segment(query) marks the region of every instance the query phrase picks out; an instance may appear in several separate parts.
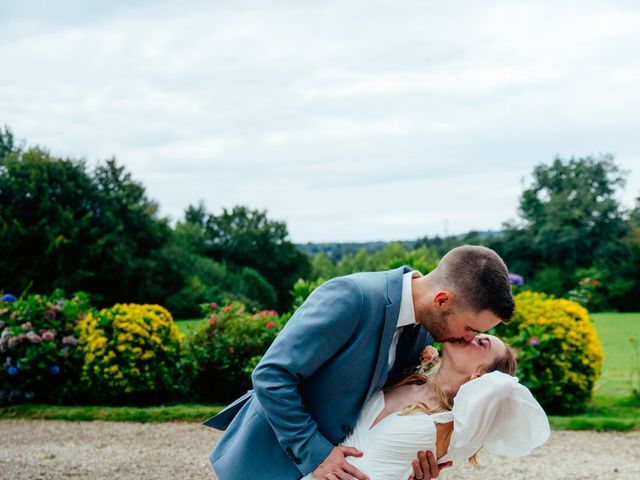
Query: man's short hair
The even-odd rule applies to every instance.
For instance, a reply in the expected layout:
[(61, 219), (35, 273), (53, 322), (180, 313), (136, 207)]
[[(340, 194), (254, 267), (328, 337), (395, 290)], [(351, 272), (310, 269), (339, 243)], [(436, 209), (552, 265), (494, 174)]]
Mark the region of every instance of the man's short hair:
[(442, 287), (452, 289), (463, 308), (478, 312), (488, 309), (506, 323), (511, 319), (515, 307), (508, 270), (504, 262), (496, 252), (486, 247), (469, 245), (464, 245), (451, 250), (442, 258), (435, 272)]

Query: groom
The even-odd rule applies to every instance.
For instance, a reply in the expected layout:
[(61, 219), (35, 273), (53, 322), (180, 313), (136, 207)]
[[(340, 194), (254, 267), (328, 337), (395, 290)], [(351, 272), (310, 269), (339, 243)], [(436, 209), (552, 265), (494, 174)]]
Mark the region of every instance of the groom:
[[(254, 388), (204, 424), (225, 431), (210, 455), (212, 465), (220, 480), (296, 480), (310, 473), (319, 480), (367, 478), (347, 461), (346, 456), (362, 454), (347, 446), (338, 446), (352, 430), (365, 401), (387, 383), (392, 383), (417, 366), (422, 349), (434, 341), (471, 341), (475, 335), (511, 318), (514, 305), (507, 268), (501, 258), (492, 250), (477, 246), (462, 246), (452, 250), (443, 257), (437, 268), (425, 276), (406, 267), (383, 272), (361, 273), (335, 278), (318, 287), (287, 323), (252, 374)], [(420, 452), (414, 464), (415, 478), (438, 476), (435, 459)]]

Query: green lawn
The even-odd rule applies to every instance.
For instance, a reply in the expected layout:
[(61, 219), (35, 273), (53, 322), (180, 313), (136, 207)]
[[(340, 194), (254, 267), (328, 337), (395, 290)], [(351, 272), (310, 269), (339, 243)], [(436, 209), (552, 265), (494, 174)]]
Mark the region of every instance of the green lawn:
[[(588, 410), (580, 415), (559, 417), (555, 416), (550, 417), (551, 424), (555, 429), (630, 430), (640, 430), (640, 401), (631, 397), (631, 383), (633, 372), (638, 372), (640, 366), (633, 346), (628, 339), (635, 336), (640, 342), (640, 313), (621, 314), (617, 313), (602, 313), (592, 315), (601, 340), (605, 354), (602, 376), (596, 385), (593, 400)], [(81, 406), (75, 407), (47, 405), (19, 405), (0, 408), (0, 418), (30, 418), (80, 420), (103, 420), (149, 422), (178, 421), (188, 421), (201, 422), (218, 411), (223, 407), (214, 405), (188, 404), (184, 404), (148, 407), (109, 407)], [(202, 319), (177, 320), (178, 327), (182, 333), (188, 334), (206, 321)]]
[(640, 313), (600, 313), (592, 315), (601, 340), (605, 355), (601, 379), (596, 384), (592, 401), (587, 411), (582, 414), (573, 416), (552, 416), (550, 420), (554, 428), (608, 430), (640, 430), (640, 400), (632, 398), (631, 381), (635, 370), (636, 374), (640, 368), (634, 347), (629, 340), (632, 336), (640, 340)]
[(205, 324), (205, 319), (199, 318), (201, 319), (196, 319), (178, 320), (175, 322), (180, 332), (186, 335), (190, 334), (200, 326)]
[(636, 373), (640, 367), (640, 358), (634, 357), (637, 353), (629, 340), (633, 336), (640, 342), (640, 313), (601, 313), (592, 315), (605, 352), (602, 376), (595, 386), (595, 396), (612, 397), (624, 397), (630, 394), (630, 384), (632, 377), (635, 362)]
[(64, 406), (41, 404), (32, 404), (18, 405), (0, 408), (0, 419), (19, 418), (57, 420), (95, 420), (144, 422), (166, 422), (170, 421), (187, 422), (201, 422), (218, 413), (223, 407), (221, 406), (183, 403), (174, 405), (161, 405), (149, 407), (74, 406)]

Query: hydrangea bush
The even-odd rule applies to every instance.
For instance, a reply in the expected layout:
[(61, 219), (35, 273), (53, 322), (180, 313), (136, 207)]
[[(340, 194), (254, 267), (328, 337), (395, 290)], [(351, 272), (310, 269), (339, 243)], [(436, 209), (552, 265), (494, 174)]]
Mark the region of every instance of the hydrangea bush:
[(81, 379), (84, 388), (93, 401), (108, 401), (114, 403), (146, 403), (159, 400), (171, 394), (178, 393), (183, 386), (184, 373), (181, 352), (183, 337), (175, 325), (171, 315), (167, 310), (158, 305), (117, 304), (112, 307), (88, 315), (78, 323), (79, 349), (84, 356)]
[(0, 305), (0, 362), (2, 366), (0, 370), (0, 403), (11, 403), (21, 401), (29, 401), (66, 402), (74, 400), (82, 360), (82, 356), (77, 348), (78, 341), (74, 334), (74, 330), (77, 324), (90, 310), (87, 294), (77, 293), (70, 298), (66, 298), (62, 290), (56, 290), (51, 296), (39, 295), (30, 295), (23, 299), (10, 294), (3, 295)]
[(202, 327), (194, 332), (188, 341), (191, 357), (195, 363), (196, 375), (193, 385), (194, 391), (200, 399), (205, 401), (228, 402), (251, 388), (251, 373), (267, 349), (288, 320), (289, 316), (279, 316), (275, 310), (266, 310), (255, 313), (248, 312), (243, 304), (237, 303), (221, 306), (214, 304), (202, 307), (205, 312), (205, 321)]
[(603, 352), (598, 335), (586, 309), (574, 301), (556, 298), (540, 293), (525, 291), (515, 295), (516, 307), (514, 317), (509, 324), (497, 326), (496, 332), (518, 351), (518, 375), (524, 385), (528, 386), (539, 401), (549, 411), (555, 413), (567, 413), (582, 410), (591, 397), (594, 384), (600, 375), (603, 357)]

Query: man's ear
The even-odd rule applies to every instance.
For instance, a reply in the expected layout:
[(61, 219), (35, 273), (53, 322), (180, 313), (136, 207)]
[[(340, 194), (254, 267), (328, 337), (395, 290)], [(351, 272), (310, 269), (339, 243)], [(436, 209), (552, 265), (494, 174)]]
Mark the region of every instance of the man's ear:
[(444, 291), (438, 291), (434, 297), (433, 302), (433, 307), (440, 309), (445, 308), (449, 308), (453, 300), (451, 293)]

